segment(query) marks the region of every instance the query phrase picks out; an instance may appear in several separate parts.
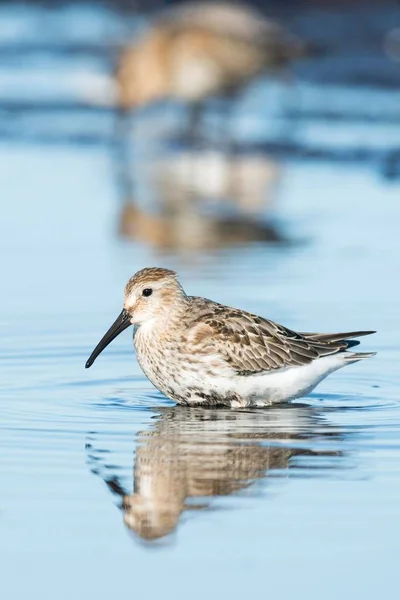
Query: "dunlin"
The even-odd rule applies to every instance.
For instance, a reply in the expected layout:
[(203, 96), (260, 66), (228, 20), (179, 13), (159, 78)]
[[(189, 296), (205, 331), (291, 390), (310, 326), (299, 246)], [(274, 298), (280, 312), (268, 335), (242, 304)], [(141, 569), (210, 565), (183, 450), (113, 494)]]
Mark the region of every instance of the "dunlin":
[(211, 98), (219, 97), (225, 101), (232, 99), (254, 80), (263, 74), (284, 77), (287, 82), (288, 67), (293, 61), (321, 53), (319, 49), (289, 32), (279, 23), (246, 4), (212, 0), (212, 2), (183, 2), (174, 8), (158, 14), (141, 34), (135, 36), (123, 49), (118, 58), (111, 85), (114, 89), (113, 100), (116, 110), (114, 155), (117, 184), (124, 201), (135, 196), (135, 177), (133, 173), (129, 137), (132, 130), (131, 112), (164, 100), (183, 102), (188, 108), (188, 125), (183, 132), (189, 147), (195, 147), (210, 135), (223, 151), (232, 154), (233, 144), (229, 123), (231, 102), (223, 109), (221, 131), (214, 127), (212, 135), (204, 126), (203, 119), (207, 101)]
[(329, 374), (344, 366), (376, 354), (347, 352), (360, 342), (351, 338), (376, 333), (372, 331), (361, 331), (345, 333), (298, 333), (264, 318), (239, 309), (231, 308), (201, 297), (187, 296), (174, 271), (158, 268), (146, 268), (134, 274), (125, 287), (124, 309), (93, 351), (86, 364), (86, 368), (90, 367), (96, 358), (113, 339), (130, 325), (134, 325), (134, 344), (140, 366), (152, 383), (165, 395), (180, 404), (227, 405), (232, 407), (265, 406), (298, 398), (307, 394)]
[(226, 2), (188, 2), (168, 11), (154, 21), (146, 32), (126, 47), (121, 54), (115, 74), (119, 106), (126, 109), (142, 106), (164, 98), (174, 98), (194, 104), (214, 95), (230, 93), (240, 88), (262, 72), (279, 73), (293, 60), (312, 54), (315, 49), (289, 32), (277, 22), (245, 4), (234, 4)]

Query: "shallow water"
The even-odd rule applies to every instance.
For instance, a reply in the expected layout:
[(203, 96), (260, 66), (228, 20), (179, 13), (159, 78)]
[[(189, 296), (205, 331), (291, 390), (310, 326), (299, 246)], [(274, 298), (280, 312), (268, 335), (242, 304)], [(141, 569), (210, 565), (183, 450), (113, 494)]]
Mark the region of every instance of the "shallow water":
[[(68, 138), (51, 145), (34, 135), (24, 142), (22, 124), (2, 118), (2, 132), (13, 126), (13, 144), (5, 133), (0, 144), (0, 179), (3, 198), (0, 226), (0, 249), (3, 260), (3, 292), (1, 296), (2, 377), (0, 411), (1, 440), (0, 553), (4, 598), (45, 597), (60, 599), (129, 596), (197, 598), (271, 593), (281, 598), (395, 597), (400, 549), (400, 426), (398, 350), (400, 287), (398, 281), (400, 203), (398, 186), (381, 178), (375, 163), (348, 164), (344, 161), (291, 160), (284, 165), (275, 201), (276, 220), (296, 245), (281, 246), (251, 244), (200, 253), (161, 252), (142, 242), (122, 242), (115, 233), (119, 210), (107, 146), (100, 143), (82, 144)], [(188, 293), (205, 296), (267, 316), (303, 331), (378, 329), (377, 335), (362, 340), (363, 351), (378, 350), (377, 357), (336, 372), (302, 401), (261, 412), (177, 408), (154, 389), (141, 372), (133, 355), (129, 331), (116, 340), (87, 372), (83, 364), (96, 343), (121, 309), (123, 284), (132, 273), (147, 264), (176, 268)], [(301, 136), (312, 130), (327, 143), (332, 141), (325, 128), (343, 135), (341, 149), (354, 141), (345, 125), (309, 119)], [(32, 14), (9, 9), (9, 22), (34, 35)], [(386, 125), (372, 124), (377, 137), (369, 138), (364, 125), (362, 143), (373, 145), (373, 138), (387, 149)], [(54, 112), (23, 121), (45, 132), (52, 130)], [(57, 123), (70, 131), (83, 123), (73, 112), (66, 121), (59, 113)], [(375, 90), (342, 90), (343, 97), (374, 98)], [(380, 90), (388, 105), (395, 106), (393, 92)], [(105, 15), (99, 10), (92, 32), (105, 23)], [(100, 116), (105, 137), (111, 125), (105, 113)]]

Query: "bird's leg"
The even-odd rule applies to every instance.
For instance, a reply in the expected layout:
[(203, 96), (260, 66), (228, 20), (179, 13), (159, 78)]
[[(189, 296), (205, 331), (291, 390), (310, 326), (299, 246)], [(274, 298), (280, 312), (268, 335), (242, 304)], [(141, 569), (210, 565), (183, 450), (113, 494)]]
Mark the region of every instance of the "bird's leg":
[(130, 146), (130, 122), (131, 114), (128, 108), (118, 107), (115, 114), (112, 150), (112, 163), (117, 190), (118, 198), (123, 207), (133, 201), (134, 183), (132, 173)]
[(188, 122), (187, 137), (186, 141), (189, 148), (194, 149), (199, 146), (199, 142), (203, 142), (205, 138), (203, 128), (204, 122), (203, 124), (204, 104), (202, 101), (197, 101), (189, 104), (189, 117)]
[(290, 73), (287, 72), (282, 74), (282, 87), (280, 103), (283, 119), (283, 125), (280, 133), (280, 137), (283, 142), (288, 144), (293, 143), (298, 133), (301, 122), (299, 119), (301, 112), (303, 96), (302, 97), (301, 89), (293, 79)]
[(235, 150), (235, 141), (233, 132), (236, 108), (236, 96), (231, 94), (223, 97), (222, 99), (221, 122), (222, 125), (217, 142), (217, 147), (221, 153), (225, 156), (227, 161), (231, 161), (234, 156)]

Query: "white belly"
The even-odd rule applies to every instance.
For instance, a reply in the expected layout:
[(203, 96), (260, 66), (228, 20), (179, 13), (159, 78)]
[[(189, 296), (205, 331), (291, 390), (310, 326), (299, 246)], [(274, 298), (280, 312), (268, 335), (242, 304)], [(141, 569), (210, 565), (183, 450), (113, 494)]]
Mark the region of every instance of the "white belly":
[[(201, 387), (205, 393), (215, 394), (223, 398), (233, 397), (231, 403), (232, 407), (256, 406), (264, 406), (297, 398), (304, 396), (310, 392), (328, 375), (346, 364), (342, 354), (338, 354), (321, 358), (308, 365), (286, 368), (266, 373), (244, 376), (201, 378), (201, 374), (194, 380), (183, 382), (186, 387)], [(200, 401), (193, 398), (193, 402)]]
[(290, 367), (252, 375), (239, 375), (218, 355), (209, 354), (185, 355), (176, 355), (176, 344), (172, 343), (161, 348), (156, 344), (157, 340), (145, 339), (146, 343), (142, 343), (146, 329), (142, 326), (135, 335), (135, 345), (140, 366), (153, 384), (164, 394), (178, 403), (187, 404), (225, 404), (233, 407), (266, 406), (274, 403), (283, 402), (304, 396), (314, 389), (327, 375), (349, 363), (348, 355), (341, 353), (320, 358), (307, 365)]

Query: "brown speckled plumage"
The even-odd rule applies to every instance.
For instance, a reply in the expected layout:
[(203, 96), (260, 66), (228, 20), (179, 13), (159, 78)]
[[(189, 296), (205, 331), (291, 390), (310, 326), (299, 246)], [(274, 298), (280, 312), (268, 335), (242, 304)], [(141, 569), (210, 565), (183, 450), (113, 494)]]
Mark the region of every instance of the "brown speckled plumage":
[[(348, 349), (360, 343), (351, 339), (374, 332), (364, 331), (335, 334), (298, 333), (274, 322), (251, 313), (219, 304), (201, 297), (187, 296), (180, 284), (174, 271), (157, 268), (146, 268), (133, 275), (125, 289), (124, 311), (135, 327), (134, 344), (141, 368), (154, 385), (168, 397), (182, 404), (226, 404), (232, 406), (267, 405), (271, 403), (302, 396), (309, 391), (327, 375), (340, 367), (370, 356), (372, 353), (347, 353)], [(152, 291), (149, 297), (144, 297), (143, 289)]]
[(129, 295), (134, 287), (143, 284), (149, 285), (156, 282), (164, 279), (169, 278), (173, 281), (177, 281), (177, 276), (176, 272), (168, 269), (156, 268), (145, 268), (140, 271), (130, 278), (125, 287), (125, 294)]
[(121, 53), (115, 73), (118, 103), (125, 108), (143, 105), (168, 97), (193, 102), (199, 101), (211, 95), (230, 92), (239, 88), (263, 72), (279, 72), (294, 60), (306, 56), (315, 51), (311, 46), (287, 31), (283, 26), (249, 6), (214, 1), (210, 2), (190, 2), (179, 5), (177, 9), (167, 12), (139, 36), (135, 36), (133, 43), (127, 45)]

